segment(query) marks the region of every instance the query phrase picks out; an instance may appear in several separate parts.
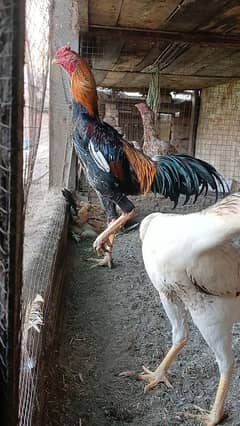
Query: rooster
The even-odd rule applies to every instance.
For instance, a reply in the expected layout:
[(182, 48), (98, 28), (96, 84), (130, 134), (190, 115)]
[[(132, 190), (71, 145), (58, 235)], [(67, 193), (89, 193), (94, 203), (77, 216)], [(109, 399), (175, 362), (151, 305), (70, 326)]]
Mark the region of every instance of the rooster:
[(152, 112), (145, 102), (139, 103), (134, 105), (138, 110), (141, 116), (143, 124), (144, 134), (143, 152), (153, 158), (155, 155), (176, 154), (177, 150), (175, 146), (169, 142), (162, 140), (158, 138), (155, 130), (153, 121)]
[[(195, 201), (202, 191), (207, 191), (209, 186), (218, 194), (218, 183), (224, 191), (224, 184), (223, 180), (214, 167), (206, 162), (185, 155), (173, 156), (161, 156), (154, 161), (136, 148), (122, 137), (115, 129), (108, 124), (100, 120), (98, 110), (98, 101), (95, 78), (86, 60), (67, 46), (57, 50), (54, 62), (60, 64), (69, 74), (71, 82), (73, 121), (73, 144), (84, 168), (90, 184), (98, 194), (107, 215), (108, 227), (96, 239), (93, 246), (98, 255), (104, 254), (104, 258), (97, 263), (101, 265), (112, 267), (112, 247), (115, 233), (134, 216), (134, 204), (128, 199), (127, 195), (147, 194), (151, 190), (171, 199), (177, 205), (180, 194), (185, 194), (187, 203), (191, 195), (195, 195)], [(122, 213), (118, 218), (116, 206), (120, 208)]]
[[(214, 353), (217, 361), (220, 373), (220, 380), (213, 406), (209, 414), (194, 415), (185, 413), (187, 418), (195, 418), (210, 426), (218, 425), (224, 414), (224, 404), (232, 375), (234, 362), (232, 350), (232, 324), (240, 321), (240, 192), (228, 196), (216, 204), (200, 212), (184, 215), (174, 215), (158, 213), (151, 214), (144, 219), (140, 226), (140, 238), (142, 242), (142, 251), (145, 268), (152, 283), (159, 293), (164, 308), (172, 326), (172, 346), (158, 368), (153, 372), (145, 368), (143, 373), (139, 374), (136, 378), (147, 382), (145, 390), (154, 388), (161, 382), (171, 386), (167, 377), (167, 371), (179, 352), (188, 341), (188, 327), (185, 308), (189, 310), (193, 321)], [(126, 372), (121, 375), (130, 376), (135, 374), (130, 372)]]

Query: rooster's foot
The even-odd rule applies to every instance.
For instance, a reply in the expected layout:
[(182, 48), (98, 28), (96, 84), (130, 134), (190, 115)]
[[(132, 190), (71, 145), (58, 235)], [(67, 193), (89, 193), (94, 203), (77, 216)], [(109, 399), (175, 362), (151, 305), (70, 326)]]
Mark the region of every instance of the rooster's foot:
[(97, 254), (99, 256), (103, 254), (105, 255), (107, 253), (111, 252), (112, 246), (109, 240), (110, 239), (104, 239), (100, 236), (98, 236), (94, 242), (93, 245), (93, 247)]
[(214, 426), (218, 425), (221, 421), (222, 420), (228, 416), (224, 413), (220, 415), (218, 414), (220, 413), (210, 412), (197, 406), (194, 406), (195, 409), (201, 413), (199, 414), (192, 413), (188, 412), (184, 412), (178, 413), (177, 414), (185, 418), (186, 419), (193, 419), (201, 423), (206, 426)]
[(149, 390), (154, 388), (160, 383), (165, 383), (168, 388), (172, 388), (173, 387), (169, 381), (164, 370), (159, 368), (154, 372), (150, 371), (150, 370), (143, 366), (143, 372), (141, 373), (137, 373), (130, 371), (128, 371), (120, 373), (120, 376), (125, 377), (132, 377), (138, 380), (144, 381), (148, 383), (145, 387), (144, 389), (144, 393), (145, 393)]
[(94, 263), (90, 269), (92, 269), (99, 266), (104, 267), (106, 266), (111, 269), (113, 265), (112, 257), (112, 253), (110, 252), (105, 252), (104, 258), (102, 259), (90, 258), (86, 260), (93, 261)]

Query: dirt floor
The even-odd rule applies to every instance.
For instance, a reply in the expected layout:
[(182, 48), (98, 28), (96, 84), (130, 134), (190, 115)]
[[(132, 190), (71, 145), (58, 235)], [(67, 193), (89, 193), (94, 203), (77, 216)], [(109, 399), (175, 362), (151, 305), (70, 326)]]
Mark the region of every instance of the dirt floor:
[[(218, 380), (218, 368), (211, 353), (197, 329), (193, 327), (189, 341), (172, 367), (169, 376), (174, 389), (169, 389), (163, 384), (146, 394), (143, 393), (144, 384), (131, 379), (119, 377), (120, 372), (130, 369), (141, 372), (142, 365), (155, 369), (171, 344), (171, 331), (169, 322), (160, 303), (158, 295), (146, 275), (143, 265), (138, 230), (127, 233), (122, 233), (117, 236), (114, 249), (115, 269), (109, 270), (104, 268), (90, 269), (90, 263), (87, 259), (93, 256), (92, 241), (69, 242), (68, 263), (68, 271), (66, 277), (66, 287), (64, 317), (59, 350), (54, 354), (55, 364), (50, 375), (46, 410), (47, 418), (44, 425), (79, 426), (122, 426), (130, 424), (134, 426), (165, 426), (182, 424), (192, 425), (200, 423), (183, 419), (178, 413), (187, 409), (191, 410), (193, 404), (209, 409), (214, 396)], [(240, 356), (236, 357), (236, 368), (226, 407), (229, 417), (222, 423), (228, 425), (240, 425), (239, 398)], [(153, 211), (159, 210), (159, 202), (152, 197), (148, 197), (147, 202), (138, 197), (136, 202), (139, 215), (138, 219)], [(235, 353), (239, 354), (240, 342), (240, 329), (237, 325), (234, 329), (234, 343)], [(210, 201), (206, 199), (203, 204), (207, 205)]]

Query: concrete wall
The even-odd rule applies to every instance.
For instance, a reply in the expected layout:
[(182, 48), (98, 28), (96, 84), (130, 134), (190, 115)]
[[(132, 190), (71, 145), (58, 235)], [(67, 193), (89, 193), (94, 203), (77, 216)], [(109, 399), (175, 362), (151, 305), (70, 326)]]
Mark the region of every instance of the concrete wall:
[(201, 96), (201, 103), (196, 145), (196, 156), (208, 161), (216, 167), (225, 177), (231, 181), (233, 179), (240, 181), (240, 81), (230, 83), (211, 88), (203, 89)]

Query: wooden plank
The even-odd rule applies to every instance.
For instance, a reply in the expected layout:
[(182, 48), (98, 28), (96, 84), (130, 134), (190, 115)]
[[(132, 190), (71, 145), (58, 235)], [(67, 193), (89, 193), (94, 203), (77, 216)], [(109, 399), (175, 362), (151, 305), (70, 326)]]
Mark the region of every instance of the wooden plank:
[[(153, 49), (153, 54), (150, 50), (146, 51), (147, 45), (142, 47), (143, 51), (141, 51), (136, 54), (134, 44), (126, 43), (124, 47), (117, 48), (114, 42), (111, 49), (110, 44), (104, 52), (103, 58), (94, 58), (94, 68), (107, 71), (138, 72), (152, 72), (153, 68), (151, 65), (142, 69), (143, 64), (147, 64), (146, 58), (153, 63), (158, 57), (161, 72), (166, 74), (201, 75), (225, 77), (240, 77), (240, 50), (234, 50), (214, 48), (207, 49), (198, 46), (194, 46), (182, 52), (181, 50), (174, 51), (170, 50), (166, 50), (166, 54), (161, 56), (161, 50), (157, 48)], [(110, 56), (116, 50), (116, 55)]]
[(151, 44), (149, 44), (149, 40), (143, 40), (141, 44), (138, 44), (135, 40), (127, 39), (121, 51), (121, 54), (112, 69), (114, 70), (121, 71), (135, 71), (136, 67), (141, 63), (149, 52), (149, 47), (150, 49)]
[[(65, 72), (60, 67), (53, 65), (50, 69), (50, 89), (49, 122), (50, 142), (49, 153), (50, 160), (49, 173), (49, 182), (50, 186), (61, 186), (66, 183), (63, 180), (63, 173), (65, 169), (65, 156), (68, 144), (71, 140), (72, 116), (72, 112), (69, 108), (71, 97), (69, 91), (69, 79)], [(71, 10), (69, 6), (69, 0), (62, 0), (61, 2), (57, 1), (53, 10), (52, 19), (52, 36), (50, 41), (51, 57), (54, 57), (56, 52), (56, 46), (62, 46), (63, 39), (69, 41), (73, 50), (78, 51), (79, 47), (79, 35), (72, 32), (72, 17)], [(65, 22), (64, 30), (64, 34), (59, 22)]]
[(217, 34), (209, 32), (194, 32), (153, 30), (144, 30), (140, 28), (119, 27), (115, 26), (90, 24), (89, 28), (91, 32), (99, 36), (122, 37), (125, 32), (127, 32), (128, 37), (139, 42), (139, 44), (143, 42), (146, 38), (153, 40), (156, 39), (160, 41), (165, 40), (178, 43), (187, 43), (200, 45), (205, 46), (237, 48), (240, 46), (240, 35), (235, 35)]
[(240, 49), (236, 50), (213, 48), (206, 49), (202, 47), (197, 46), (193, 46), (186, 51), (172, 63), (168, 66), (164, 68), (164, 73), (175, 73), (177, 69), (178, 74), (203, 74), (224, 76), (229, 77), (234, 76), (238, 76), (240, 72)]
[(89, 17), (88, 19), (89, 9), (89, 1), (87, 0), (81, 0), (80, 4), (78, 1), (79, 15), (79, 31), (82, 33), (88, 32), (88, 27), (89, 21), (88, 23)]
[[(147, 89), (151, 78), (151, 73), (135, 72), (126, 72), (103, 70), (98, 70), (94, 69), (94, 73), (98, 85), (105, 87), (124, 88), (125, 90), (132, 88)], [(239, 79), (239, 75), (229, 77), (205, 75), (173, 74), (161, 73), (161, 86), (165, 88), (176, 89), (198, 89), (212, 86)], [(104, 72), (106, 74), (100, 74)]]
[[(97, 24), (101, 23), (101, 25), (116, 25), (118, 20), (122, 5), (122, 0), (90, 0), (89, 5), (89, 21), (91, 25), (93, 24)], [(80, 1), (80, 8), (82, 0), (78, 0)]]
[(240, 34), (240, 6), (239, 1), (231, 1), (226, 4), (221, 8), (219, 8), (218, 12), (212, 16), (208, 23), (204, 22), (201, 27), (201, 30), (207, 31), (224, 33), (233, 34)]
[(234, 76), (240, 76), (240, 50), (236, 51), (216, 52), (213, 56), (208, 58), (207, 62), (202, 64), (201, 68), (196, 72), (196, 75), (202, 75), (206, 74), (214, 76), (214, 75), (231, 77)]
[[(222, 79), (231, 80), (235, 80), (240, 78), (240, 69), (238, 74), (233, 76), (212, 75), (202, 74), (204, 75), (190, 74), (179, 74), (178, 72), (172, 73), (168, 73), (162, 72), (159, 74), (163, 77), (184, 78), (194, 78), (199, 79), (197, 78), (206, 79), (212, 79), (214, 76), (214, 79), (218, 80), (224, 80)], [(153, 74), (149, 73), (142, 72), (128, 71), (119, 71), (109, 70), (97, 69), (93, 69), (93, 72), (107, 72), (107, 73), (112, 75), (112, 76), (116, 75), (117, 76), (122, 74), (125, 75), (131, 75), (134, 77), (133, 78), (139, 75), (146, 76), (150, 76)]]
[(160, 26), (174, 10), (178, 7), (182, 0), (165, 0), (157, 1), (135, 0), (125, 0), (121, 9), (119, 17), (117, 24), (124, 27), (136, 27), (146, 29), (158, 29)]
[(123, 86), (121, 87), (125, 88), (124, 90), (128, 89), (133, 90), (134, 88), (138, 88), (138, 90), (144, 89), (148, 89), (151, 78), (151, 74), (147, 74), (137, 73), (139, 74), (131, 73), (125, 73), (122, 78), (118, 81), (118, 85)]
[(156, 61), (160, 54), (166, 47), (169, 43), (167, 41), (159, 42), (154, 42), (152, 41), (147, 53), (143, 59), (140, 63), (136, 65), (135, 70), (136, 71), (148, 71), (148, 68), (152, 68), (152, 66)]
[(195, 155), (197, 127), (198, 127), (199, 116), (200, 108), (200, 95), (198, 90), (194, 90), (194, 92), (192, 95), (192, 107), (191, 111), (190, 130), (189, 137), (188, 154), (191, 155)]
[(120, 55), (123, 47), (125, 43), (127, 36), (120, 38), (110, 38), (108, 37), (107, 39), (101, 40), (101, 44), (103, 47), (103, 54), (101, 57), (95, 56), (93, 56), (92, 60), (92, 64), (93, 68), (101, 68), (107, 70), (111, 70), (118, 61)]
[(206, 30), (207, 27), (211, 31), (215, 31), (216, 24), (221, 26), (221, 15), (222, 11), (226, 11), (235, 6), (239, 5), (239, 1), (237, 0), (228, 1), (224, 0), (210, 1), (206, 2), (201, 0), (191, 0), (189, 1), (182, 1), (179, 7), (175, 10), (173, 14), (169, 16), (165, 23), (161, 27), (162, 30), (173, 31), (192, 31), (196, 30), (201, 31)]
[(193, 127), (193, 144), (192, 151), (191, 155), (195, 156), (196, 152), (197, 133), (198, 129), (199, 118), (200, 114), (201, 100), (201, 96), (200, 91), (195, 91), (194, 104), (195, 113), (195, 117)]
[(88, 32), (88, 5), (89, 1), (87, 0), (81, 0), (80, 4), (78, 0), (72, 0), (71, 15), (72, 13), (72, 29), (75, 34), (77, 32), (84, 33)]
[(173, 73), (177, 70), (178, 74), (185, 73), (193, 74), (201, 68), (204, 63), (208, 63), (208, 60), (213, 56), (214, 56), (217, 49), (212, 47), (207, 49), (202, 46), (189, 46), (191, 47), (187, 50), (172, 63), (164, 69), (164, 72)]

